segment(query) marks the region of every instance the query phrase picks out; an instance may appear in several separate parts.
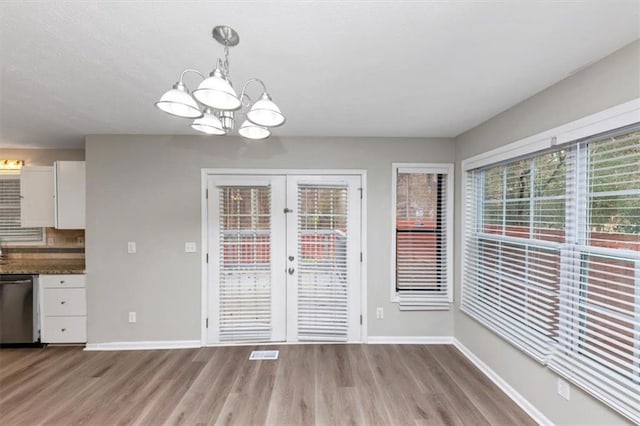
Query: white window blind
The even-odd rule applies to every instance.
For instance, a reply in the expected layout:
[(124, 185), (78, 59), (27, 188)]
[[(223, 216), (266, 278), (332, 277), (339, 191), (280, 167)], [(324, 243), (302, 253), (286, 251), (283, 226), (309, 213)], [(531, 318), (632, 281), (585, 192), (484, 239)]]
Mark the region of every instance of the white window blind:
[(449, 166), (432, 166), (406, 165), (394, 165), (394, 187), (395, 191), (394, 208), (393, 281), (392, 300), (398, 302), (400, 310), (448, 309), (451, 301), (450, 284), (450, 241), (452, 172)]
[(576, 172), (580, 181), (575, 190), (575, 222), (567, 229), (568, 245), (562, 260), (563, 273), (567, 278), (561, 281), (558, 348), (550, 363), (550, 367), (626, 415), (635, 422), (640, 423), (640, 131), (625, 131), (581, 142), (575, 148)]
[(470, 170), (466, 176), (464, 275), (461, 309), (536, 359), (583, 388), (636, 422), (640, 420), (640, 134), (635, 126), (567, 144), (561, 148), (496, 165)]
[(0, 175), (0, 242), (43, 242), (43, 228), (21, 228), (20, 201), (20, 180), (18, 171), (3, 171)]
[(271, 240), (271, 186), (249, 187), (220, 186), (219, 191), (220, 221), (220, 254), (219, 325), (221, 341), (270, 340), (272, 328), (271, 319), (271, 254), (270, 250)]
[(462, 308), (538, 360), (543, 362), (549, 354), (556, 328), (554, 324), (558, 309), (557, 296), (560, 269), (559, 264), (561, 247), (564, 241), (566, 169), (565, 151), (557, 151), (531, 158), (473, 171), (467, 175), (465, 274)]
[(298, 339), (302, 341), (348, 341), (348, 294), (347, 241), (350, 237), (348, 226), (348, 189), (346, 185), (298, 184), (298, 299), (297, 303)]

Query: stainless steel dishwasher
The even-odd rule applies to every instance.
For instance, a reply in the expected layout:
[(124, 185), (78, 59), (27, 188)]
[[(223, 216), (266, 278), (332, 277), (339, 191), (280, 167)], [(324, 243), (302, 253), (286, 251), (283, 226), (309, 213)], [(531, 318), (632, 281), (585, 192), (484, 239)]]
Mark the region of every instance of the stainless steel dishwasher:
[(36, 313), (37, 315), (36, 300), (34, 292), (34, 276), (30, 275), (24, 275), (4, 274), (0, 276), (0, 344), (4, 345), (11, 344), (32, 344), (39, 340), (37, 325), (35, 318)]

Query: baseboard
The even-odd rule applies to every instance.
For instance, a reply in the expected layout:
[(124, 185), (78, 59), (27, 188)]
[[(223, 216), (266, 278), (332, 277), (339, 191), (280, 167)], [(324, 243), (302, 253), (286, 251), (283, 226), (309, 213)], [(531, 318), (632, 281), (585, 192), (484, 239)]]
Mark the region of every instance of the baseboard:
[(178, 340), (174, 341), (149, 341), (125, 342), (88, 343), (85, 347), (84, 351), (112, 351), (135, 350), (148, 350), (171, 349), (197, 348), (201, 347), (201, 342), (198, 340)]
[[(170, 349), (191, 348), (197, 348), (203, 346), (199, 340), (189, 340), (187, 341), (153, 341), (121, 342), (87, 343), (84, 350), (89, 351), (105, 351), (138, 350)], [(453, 344), (453, 336), (369, 336), (366, 343), (371, 344)], [(270, 343), (260, 343), (260, 345), (314, 344), (323, 343), (321, 342), (274, 342)], [(212, 345), (210, 346), (256, 346), (255, 342), (240, 343), (236, 342), (227, 343)]]
[(453, 344), (454, 340), (453, 336), (368, 336), (366, 343), (371, 344)]
[(457, 339), (454, 336), (452, 344), (493, 382), (532, 418), (540, 425), (553, 425), (553, 422), (549, 419), (494, 371)]

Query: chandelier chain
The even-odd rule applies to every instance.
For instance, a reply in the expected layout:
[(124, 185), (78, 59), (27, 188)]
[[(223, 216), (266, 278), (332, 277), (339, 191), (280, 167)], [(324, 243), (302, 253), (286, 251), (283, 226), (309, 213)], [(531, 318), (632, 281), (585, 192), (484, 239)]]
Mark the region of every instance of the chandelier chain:
[(227, 44), (225, 42), (224, 51), (225, 57), (223, 65), (224, 72), (227, 79), (228, 80), (230, 80), (229, 67), (229, 48)]

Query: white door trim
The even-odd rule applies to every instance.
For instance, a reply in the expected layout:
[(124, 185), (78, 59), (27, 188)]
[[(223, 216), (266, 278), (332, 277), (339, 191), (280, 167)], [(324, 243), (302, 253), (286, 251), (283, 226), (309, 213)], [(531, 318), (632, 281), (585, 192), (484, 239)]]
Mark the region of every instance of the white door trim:
[(207, 182), (209, 175), (326, 175), (353, 175), (360, 176), (362, 189), (361, 212), (361, 249), (363, 258), (360, 264), (360, 272), (361, 284), (360, 288), (362, 324), (361, 331), (361, 342), (366, 343), (368, 339), (367, 316), (367, 196), (367, 171), (362, 169), (240, 169), (218, 168), (202, 168), (201, 173), (201, 332), (200, 343), (202, 347), (207, 346), (207, 333), (208, 303), (208, 273), (207, 256), (209, 249), (207, 217), (208, 213)]

